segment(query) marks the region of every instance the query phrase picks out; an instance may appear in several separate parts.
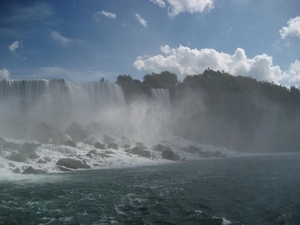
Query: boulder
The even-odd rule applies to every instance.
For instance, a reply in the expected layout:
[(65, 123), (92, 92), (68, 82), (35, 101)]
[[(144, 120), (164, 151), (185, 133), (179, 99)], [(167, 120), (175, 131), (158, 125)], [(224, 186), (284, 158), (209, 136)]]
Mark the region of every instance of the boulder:
[(108, 148), (110, 148), (118, 150), (118, 144), (116, 143), (109, 143), (107, 147)]
[(219, 151), (214, 151), (213, 154), (214, 157), (221, 157), (222, 153)]
[(100, 143), (101, 142), (95, 142), (94, 147), (98, 149), (105, 149), (105, 145)]
[(199, 153), (199, 154), (203, 153), (203, 150), (200, 148), (193, 145), (190, 145), (190, 146), (182, 148), (181, 150), (186, 151), (186, 152), (194, 154)]
[(17, 153), (11, 153), (11, 155), (7, 157), (6, 158), (11, 161), (20, 162), (26, 162), (27, 160), (27, 159), (26, 155)]
[(36, 162), (38, 163), (45, 164), (48, 162), (46, 160), (40, 159)]
[(39, 155), (38, 155), (34, 152), (28, 152), (30, 153), (26, 153), (26, 154), (29, 159), (36, 159), (40, 157)]
[(60, 158), (56, 164), (56, 166), (57, 164), (62, 171), (62, 168), (61, 167), (65, 168), (76, 169), (88, 169), (92, 168), (88, 165), (78, 160), (67, 158), (62, 158), (61, 160)]
[(128, 144), (124, 144), (123, 148), (127, 148), (125, 149), (130, 148), (130, 145)]
[(22, 146), (20, 152), (26, 153), (33, 152), (39, 147), (42, 145), (38, 144), (25, 142)]
[(4, 149), (20, 150), (21, 150), (22, 146), (21, 148), (21, 145), (13, 142), (6, 142), (3, 146)]
[(138, 155), (142, 157), (148, 158), (152, 158), (151, 157), (150, 151), (146, 150), (144, 150), (144, 148), (140, 146), (138, 146), (134, 147), (135, 148), (125, 150), (125, 152), (127, 152), (133, 154)]
[(46, 172), (46, 171), (38, 169), (34, 169), (34, 168), (30, 166), (31, 167), (29, 167), (22, 172), (22, 174), (45, 174)]
[(36, 126), (35, 126), (31, 134), (32, 138), (33, 138), (39, 142), (42, 143), (48, 143), (51, 138), (52, 140), (54, 133), (51, 125), (45, 122), (41, 122)]
[(172, 150), (172, 148), (171, 147), (160, 144), (156, 145), (153, 149), (155, 151), (159, 152), (163, 152), (165, 150)]
[(67, 141), (63, 144), (69, 146), (76, 148), (76, 143), (70, 140)]
[(110, 136), (105, 134), (104, 136), (103, 134), (103, 140), (105, 144), (113, 143), (115, 141), (113, 137)]
[(19, 168), (15, 168), (12, 172), (18, 174), (21, 172)]
[(180, 160), (180, 157), (176, 154), (172, 151), (174, 150), (168, 149), (166, 150), (164, 150), (161, 155), (162, 158), (164, 159), (178, 161), (176, 160)]
[(200, 153), (200, 156), (205, 158), (209, 158), (213, 156), (213, 153), (209, 151), (205, 151), (205, 152)]
[(79, 142), (83, 142), (89, 135), (90, 134), (88, 130), (84, 129), (83, 126), (77, 123), (73, 122), (65, 131), (65, 133), (71, 136), (72, 140), (75, 140)]

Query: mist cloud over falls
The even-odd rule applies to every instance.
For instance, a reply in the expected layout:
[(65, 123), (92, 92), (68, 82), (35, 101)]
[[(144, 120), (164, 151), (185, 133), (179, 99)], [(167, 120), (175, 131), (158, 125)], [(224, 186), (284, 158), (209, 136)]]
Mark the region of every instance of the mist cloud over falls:
[(4, 137), (8, 137), (24, 139), (30, 139), (36, 128), (41, 122), (51, 125), (58, 133), (61, 132), (73, 123), (77, 123), (82, 125), (95, 132), (106, 134), (113, 134), (130, 137), (140, 140), (149, 140), (158, 138), (164, 131), (167, 127), (168, 113), (169, 108), (162, 105), (163, 101), (170, 101), (168, 94), (167, 99), (161, 100), (158, 92), (156, 98), (156, 102), (150, 99), (147, 101), (139, 99), (128, 104), (125, 103), (123, 92), (119, 85), (112, 83), (104, 82), (72, 84), (64, 80), (0, 80), (0, 113), (1, 117), (0, 122), (0, 135)]

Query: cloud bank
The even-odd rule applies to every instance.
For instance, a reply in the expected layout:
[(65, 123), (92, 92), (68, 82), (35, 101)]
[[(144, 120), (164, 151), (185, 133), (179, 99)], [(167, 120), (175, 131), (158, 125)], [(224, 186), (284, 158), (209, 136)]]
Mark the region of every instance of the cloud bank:
[(287, 27), (283, 27), (279, 32), (281, 36), (282, 39), (286, 39), (288, 37), (296, 37), (300, 38), (300, 16), (290, 19), (287, 23), (288, 25)]
[[(181, 13), (186, 12), (191, 13), (202, 12), (207, 11), (208, 12), (212, 10), (214, 6), (214, 0), (167, 0), (168, 6), (168, 14), (170, 17), (174, 17)], [(159, 5), (159, 6), (163, 8), (166, 6), (165, 1), (165, 0), (150, 0), (152, 2)]]
[(10, 77), (10, 72), (5, 68), (1, 69), (3, 70), (0, 69), (0, 79), (9, 79)]
[(257, 55), (252, 58), (248, 58), (245, 52), (242, 48), (237, 48), (233, 55), (227, 53), (219, 52), (213, 49), (192, 49), (181, 45), (177, 48), (171, 48), (167, 45), (159, 47), (162, 53), (154, 56), (145, 56), (143, 57), (139, 56), (133, 64), (136, 69), (141, 70), (145, 70), (151, 72), (160, 72), (166, 70), (177, 74), (182, 79), (186, 75), (190, 75), (199, 74), (209, 67), (214, 70), (224, 71), (236, 76), (239, 75), (252, 77), (258, 80), (273, 82), (278, 84), (283, 81), (298, 86), (300, 83), (300, 61), (296, 60), (290, 67), (288, 71), (282, 71), (279, 66), (273, 64), (273, 58), (266, 54)]
[(135, 16), (139, 23), (145, 27), (147, 27), (147, 21), (142, 18), (139, 14), (135, 14)]

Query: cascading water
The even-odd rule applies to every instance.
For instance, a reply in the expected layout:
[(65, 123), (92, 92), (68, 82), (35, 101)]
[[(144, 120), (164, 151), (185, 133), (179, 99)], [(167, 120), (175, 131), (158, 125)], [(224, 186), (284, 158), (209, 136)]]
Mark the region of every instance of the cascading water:
[(117, 84), (105, 82), (97, 83), (82, 83), (77, 85), (73, 85), (63, 79), (46, 80), (38, 79), (36, 80), (0, 80), (0, 135), (7, 136), (15, 136), (24, 138), (29, 131), (36, 124), (43, 121), (55, 126), (64, 127), (75, 121), (80, 123), (91, 122), (92, 118), (108, 108), (115, 107), (119, 107), (125, 104), (123, 93), (121, 87)]
[(162, 106), (166, 106), (169, 107), (170, 105), (170, 97), (169, 90), (167, 89), (154, 89), (152, 88), (151, 90), (152, 96), (155, 102), (160, 105)]

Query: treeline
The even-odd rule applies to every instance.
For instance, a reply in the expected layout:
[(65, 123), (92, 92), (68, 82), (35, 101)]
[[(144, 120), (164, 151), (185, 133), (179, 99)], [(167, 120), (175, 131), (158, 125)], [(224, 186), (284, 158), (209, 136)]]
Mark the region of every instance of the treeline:
[(145, 75), (142, 82), (131, 78), (130, 75), (122, 75), (118, 76), (117, 81), (123, 88), (126, 99), (131, 99), (136, 95), (150, 96), (149, 88), (166, 88), (170, 89), (172, 108), (172, 112), (170, 116), (172, 119), (172, 129), (174, 133), (185, 138), (192, 139), (203, 143), (231, 148), (243, 151), (270, 151), (274, 152), (289, 151), (300, 151), (300, 139), (298, 138), (300, 131), (300, 90), (294, 87), (289, 88), (272, 83), (259, 81), (250, 77), (237, 76), (233, 76), (227, 73), (208, 69), (201, 74), (197, 75), (187, 75), (182, 82), (178, 81), (176, 74), (166, 71), (159, 74), (154, 73)]

